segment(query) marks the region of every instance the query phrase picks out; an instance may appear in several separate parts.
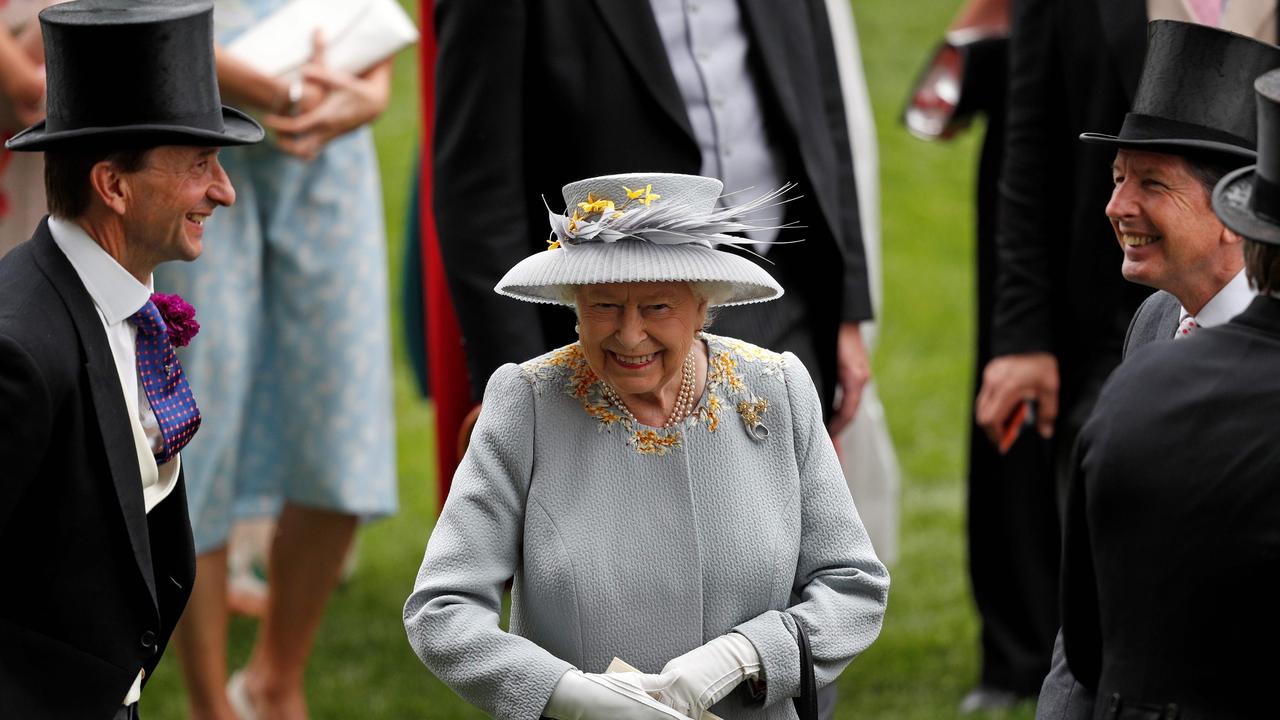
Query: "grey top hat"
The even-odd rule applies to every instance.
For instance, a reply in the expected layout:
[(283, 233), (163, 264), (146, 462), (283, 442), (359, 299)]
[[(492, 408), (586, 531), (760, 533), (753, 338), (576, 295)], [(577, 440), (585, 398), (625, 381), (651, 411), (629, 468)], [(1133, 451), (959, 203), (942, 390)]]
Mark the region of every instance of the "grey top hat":
[(735, 219), (763, 207), (780, 204), (788, 186), (741, 205), (715, 209), (724, 185), (717, 179), (698, 176), (656, 173), (633, 173), (597, 177), (570, 183), (561, 190), (568, 210), (562, 215), (548, 210), (554, 238), (548, 249), (521, 260), (495, 285), (495, 292), (529, 302), (571, 304), (574, 286), (604, 283), (681, 281), (713, 283), (717, 291), (711, 299), (713, 305), (738, 305), (775, 299), (784, 292), (770, 274), (748, 259), (716, 248), (725, 245), (751, 245), (753, 240), (728, 234), (762, 227)]
[(1257, 164), (1233, 171), (1219, 181), (1212, 195), (1213, 210), (1226, 226), (1238, 234), (1255, 241), (1280, 245), (1280, 69), (1264, 73), (1254, 84), (1257, 105), (1258, 145)]
[(256, 143), (265, 136), (261, 125), (243, 113), (220, 103), (213, 47), (212, 3), (207, 0), (78, 0), (48, 7), (40, 13), (46, 59), (47, 118), (16, 134), (5, 145), (13, 151), (39, 151), (83, 145), (148, 146), (167, 144), (220, 146)]
[(1083, 142), (1181, 154), (1204, 153), (1252, 160), (1256, 141), (1256, 118), (1249, 80), (1280, 65), (1280, 48), (1242, 35), (1197, 24), (1158, 19), (1148, 24), (1148, 41), (1144, 65), (1131, 111), (1126, 115), (1119, 135), (1084, 133), (1079, 137)]

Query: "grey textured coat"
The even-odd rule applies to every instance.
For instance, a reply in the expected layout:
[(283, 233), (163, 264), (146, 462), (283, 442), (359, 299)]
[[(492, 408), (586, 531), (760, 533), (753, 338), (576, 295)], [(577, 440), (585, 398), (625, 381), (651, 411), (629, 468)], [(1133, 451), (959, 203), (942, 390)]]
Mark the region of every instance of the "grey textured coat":
[[(879, 634), (888, 591), (888, 573), (876, 557), (849, 494), (822, 419), (817, 395), (805, 368), (790, 354), (780, 355), (728, 338), (706, 336), (710, 352), (706, 392), (695, 415), (671, 431), (630, 425), (601, 395), (601, 386), (575, 343), (523, 364), (502, 366), (489, 380), (482, 413), (432, 537), (404, 614), (409, 641), (428, 668), (463, 697), (497, 718), (537, 718), (566, 669), (602, 673), (615, 655), (646, 672), (658, 672), (667, 661), (731, 630), (747, 636), (761, 656), (766, 684), (764, 701), (751, 699), (744, 684), (714, 708), (723, 718), (793, 718), (800, 671), (793, 624), (801, 621), (809, 632), (820, 686), (832, 681)], [(504, 583), (514, 577), (509, 633), (498, 626)]]

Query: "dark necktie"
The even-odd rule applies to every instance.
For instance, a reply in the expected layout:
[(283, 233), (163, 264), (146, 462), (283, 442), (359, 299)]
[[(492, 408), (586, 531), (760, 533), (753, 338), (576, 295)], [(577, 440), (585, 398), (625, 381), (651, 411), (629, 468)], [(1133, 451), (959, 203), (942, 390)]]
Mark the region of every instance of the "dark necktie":
[(151, 300), (128, 319), (137, 327), (136, 347), (137, 369), (138, 376), (162, 433), (163, 447), (154, 453), (157, 464), (163, 464), (176, 455), (193, 437), (201, 422), (200, 413), (169, 338), (166, 325), (155, 304)]

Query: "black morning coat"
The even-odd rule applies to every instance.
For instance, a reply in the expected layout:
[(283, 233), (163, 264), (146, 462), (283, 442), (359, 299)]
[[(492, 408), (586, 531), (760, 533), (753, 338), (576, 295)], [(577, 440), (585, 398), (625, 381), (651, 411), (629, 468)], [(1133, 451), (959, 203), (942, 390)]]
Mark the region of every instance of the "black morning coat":
[[(1108, 380), (1094, 413), (1080, 436), (1080, 462), (1069, 508), (1063, 575), (1063, 632), (1067, 661), (1081, 683), (1096, 693), (1095, 717), (1153, 717), (1175, 704), (1179, 720), (1275, 717), (1275, 648), (1280, 646), (1280, 614), (1275, 609), (1280, 590), (1280, 351), (1280, 298), (1259, 297), (1233, 321), (1172, 342), (1156, 342), (1137, 349)], [(1153, 714), (1136, 714), (1146, 705)]]
[(115, 363), (94, 303), (42, 220), (33, 237), (0, 260), (0, 550), (5, 590), (0, 593), (0, 718), (110, 718), (119, 708), (141, 667), (150, 677), (187, 601), (196, 570), (183, 476), (171, 494), (146, 515), (134, 439)]
[[(454, 306), (464, 335), (474, 398), (478, 399), (491, 372), (505, 362), (519, 362), (571, 341), (572, 316), (563, 310), (547, 310), (496, 295), (492, 287), (519, 260), (546, 247), (549, 228), (543, 197), (556, 212), (562, 211), (561, 186), (573, 180), (624, 172), (700, 173), (701, 157), (649, 3), (606, 0), (489, 0), (437, 0), (435, 17), (438, 42), (434, 167), (434, 212)], [(828, 22), (823, 0), (739, 0), (770, 139), (784, 153), (783, 179), (800, 184), (791, 194), (804, 197), (787, 206), (787, 218), (805, 226), (780, 237), (807, 240), (799, 245), (775, 247), (770, 259), (792, 255), (806, 281), (786, 290), (812, 294), (810, 319), (826, 368), (809, 368), (832, 378), (837, 323), (872, 317), (846, 122)]]

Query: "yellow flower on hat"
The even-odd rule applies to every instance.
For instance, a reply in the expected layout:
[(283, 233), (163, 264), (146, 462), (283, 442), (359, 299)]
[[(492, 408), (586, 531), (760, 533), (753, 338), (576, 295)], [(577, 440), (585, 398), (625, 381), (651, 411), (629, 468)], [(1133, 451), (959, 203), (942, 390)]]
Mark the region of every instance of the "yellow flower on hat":
[(632, 190), (623, 185), (623, 188), (626, 193), (629, 200), (637, 200), (643, 205), (647, 207), (655, 200), (660, 199), (662, 195), (652, 193), (652, 184), (647, 184), (645, 188)]
[(644, 197), (639, 199), (640, 203), (647, 207), (655, 200), (660, 199), (662, 195), (651, 193), (652, 185), (648, 185), (645, 189)]
[(584, 212), (588, 214), (597, 213), (606, 213), (613, 212), (615, 208), (613, 201), (608, 199), (595, 197), (594, 194), (589, 192), (585, 202), (578, 203), (578, 207)]
[(547, 250), (553, 250), (558, 249), (561, 245), (559, 240), (552, 238), (548, 238), (547, 242), (548, 244)]
[(572, 233), (576, 232), (578, 223), (585, 219), (583, 216), (579, 214), (578, 210), (574, 210), (573, 214), (568, 223), (568, 231)]

